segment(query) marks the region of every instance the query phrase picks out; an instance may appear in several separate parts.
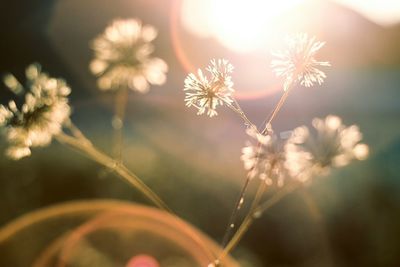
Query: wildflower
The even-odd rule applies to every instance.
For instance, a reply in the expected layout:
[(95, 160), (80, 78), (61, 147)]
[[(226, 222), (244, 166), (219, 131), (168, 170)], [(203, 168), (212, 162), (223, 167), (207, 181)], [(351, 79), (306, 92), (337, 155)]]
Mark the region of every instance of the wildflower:
[(198, 109), (198, 115), (204, 114), (207, 109), (207, 115), (211, 117), (218, 115), (216, 109), (218, 105), (228, 104), (229, 105), (234, 101), (232, 95), (234, 91), (233, 87), (233, 83), (230, 75), (233, 71), (233, 67), (227, 60), (221, 59), (216, 60), (211, 60), (210, 64), (206, 69), (210, 74), (211, 77), (208, 79), (199, 68), (197, 76), (191, 73), (187, 76), (184, 82), (184, 90), (186, 93), (185, 101), (187, 107), (193, 106)]
[[(13, 159), (19, 159), (31, 154), (30, 147), (47, 146), (51, 141), (53, 136), (60, 132), (63, 124), (67, 121), (71, 112), (67, 97), (70, 93), (70, 89), (63, 80), (50, 77), (45, 73), (41, 72), (40, 66), (36, 64), (32, 64), (26, 70), (27, 84), (28, 92), (26, 92), (24, 102), (19, 110), (15, 101), (10, 101), (7, 106), (0, 105), (0, 127), (4, 129), (5, 135), (10, 145), (5, 154)], [(6, 85), (11, 91), (16, 92), (17, 86), (22, 94), (24, 89), (12, 74), (7, 74), (4, 79)]]
[(101, 90), (116, 90), (120, 88), (128, 88), (141, 93), (146, 93), (149, 89), (149, 84), (160, 85), (164, 84), (166, 80), (166, 73), (168, 70), (168, 66), (162, 59), (155, 57), (150, 57), (154, 50), (152, 42), (157, 37), (157, 31), (153, 26), (147, 25), (143, 26), (140, 20), (134, 19), (129, 19), (125, 20), (119, 19), (114, 21), (106, 28), (104, 32), (95, 39), (92, 43), (92, 47), (95, 53), (95, 59), (91, 61), (89, 67), (92, 73), (98, 77), (98, 85)]
[(248, 172), (249, 178), (253, 178), (257, 176), (262, 180), (264, 180), (268, 185), (272, 185), (274, 183), (279, 186), (283, 186), (284, 179), (287, 174), (284, 163), (285, 163), (285, 155), (282, 142), (274, 135), (263, 135), (259, 133), (253, 127), (248, 129), (247, 130), (247, 134), (257, 141), (255, 145), (248, 141), (242, 151), (241, 159), (244, 163), (244, 167)]
[(368, 155), (368, 146), (364, 144), (359, 143), (362, 139), (362, 135), (358, 127), (354, 125), (347, 127), (343, 125), (341, 119), (336, 116), (329, 115), (323, 120), (316, 117), (312, 123), (314, 129), (311, 132), (307, 127), (303, 126), (295, 129), (293, 135), (289, 139), (285, 147), (286, 155), (286, 166), (292, 177), (304, 182), (309, 180), (316, 175), (323, 175), (329, 172), (331, 167), (341, 167), (347, 165), (352, 159), (364, 160)]
[(317, 61), (315, 58), (316, 53), (324, 46), (325, 42), (316, 41), (314, 36), (310, 38), (307, 34), (302, 33), (287, 38), (287, 50), (273, 53), (277, 58), (271, 62), (271, 66), (278, 77), (279, 75), (285, 78), (284, 86), (285, 92), (291, 84), (297, 82), (306, 87), (311, 87), (315, 83), (321, 85), (326, 77), (325, 73), (318, 69), (319, 66), (330, 66), (330, 63), (325, 61)]

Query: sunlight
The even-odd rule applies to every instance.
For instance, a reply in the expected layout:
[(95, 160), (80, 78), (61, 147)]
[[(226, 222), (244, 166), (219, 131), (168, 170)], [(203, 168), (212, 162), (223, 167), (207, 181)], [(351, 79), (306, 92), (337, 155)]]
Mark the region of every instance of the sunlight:
[(274, 22), (279, 16), (305, 0), (288, 0), (282, 1), (260, 0), (205, 0), (201, 1), (193, 0), (184, 0), (182, 6), (181, 15), (182, 21), (186, 29), (195, 34), (205, 37), (214, 37), (224, 46), (238, 52), (247, 52), (252, 51), (262, 46), (265, 42), (266, 38), (272, 34)]
[(393, 25), (400, 22), (400, 0), (335, 0), (338, 2), (353, 9), (362, 14), (371, 20), (381, 25), (386, 26)]

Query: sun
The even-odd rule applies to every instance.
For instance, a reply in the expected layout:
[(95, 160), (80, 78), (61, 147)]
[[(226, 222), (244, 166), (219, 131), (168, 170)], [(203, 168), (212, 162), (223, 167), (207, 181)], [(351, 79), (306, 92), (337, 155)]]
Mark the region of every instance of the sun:
[(182, 0), (181, 19), (186, 29), (193, 33), (203, 37), (213, 37), (226, 47), (237, 52), (249, 52), (261, 47), (269, 37), (273, 34), (274, 28), (274, 23), (279, 16), (293, 8), (305, 0), (286, 0), (282, 1), (270, 0), (204, 0), (200, 1), (196, 0)]

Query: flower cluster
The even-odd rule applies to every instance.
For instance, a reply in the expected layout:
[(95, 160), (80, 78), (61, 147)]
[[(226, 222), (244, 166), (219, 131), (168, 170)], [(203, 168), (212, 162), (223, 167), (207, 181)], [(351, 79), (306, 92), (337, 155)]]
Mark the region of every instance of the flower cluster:
[[(0, 105), (0, 127), (3, 128), (7, 139), (10, 145), (5, 154), (13, 159), (19, 159), (31, 154), (30, 147), (47, 146), (51, 141), (53, 136), (60, 132), (64, 123), (68, 120), (71, 112), (67, 97), (71, 91), (64, 80), (49, 77), (48, 74), (41, 72), (40, 66), (36, 64), (32, 64), (26, 70), (27, 84), (28, 92), (26, 92), (24, 102), (19, 109), (15, 101), (10, 101), (7, 106)], [(9, 74), (4, 77), (5, 84), (11, 91), (22, 94), (25, 90), (13, 75)]]
[(165, 83), (168, 67), (164, 60), (156, 57), (151, 57), (155, 47), (151, 43), (157, 36), (157, 31), (153, 26), (147, 25), (142, 25), (141, 21), (134, 19), (123, 20), (119, 19), (112, 22), (105, 30), (105, 31), (92, 42), (92, 47), (95, 53), (95, 59), (91, 61), (89, 66), (92, 73), (98, 77), (98, 85), (101, 90), (116, 90), (122, 88), (128, 88), (141, 93), (146, 93), (149, 89), (149, 84), (161, 85)]
[(184, 82), (184, 90), (186, 93), (185, 101), (187, 107), (193, 106), (198, 109), (198, 115), (204, 114), (207, 110), (207, 115), (211, 117), (215, 116), (218, 114), (216, 110), (217, 106), (225, 104), (230, 105), (233, 101), (233, 83), (230, 75), (233, 71), (233, 67), (227, 60), (221, 59), (216, 60), (211, 60), (210, 65), (205, 69), (209, 72), (211, 77), (207, 78), (199, 68), (197, 76), (191, 73), (187, 76)]
[(319, 49), (323, 47), (325, 43), (323, 42), (316, 41), (315, 37), (310, 37), (306, 34), (302, 33), (287, 37), (287, 50), (283, 51), (277, 51), (272, 54), (278, 58), (271, 62), (271, 66), (276, 74), (278, 76), (285, 77), (284, 88), (286, 91), (292, 83), (298, 82), (306, 87), (311, 87), (315, 83), (321, 85), (326, 77), (325, 73), (318, 69), (319, 66), (330, 66), (329, 62), (315, 60), (315, 56)]
[(247, 129), (247, 133), (256, 143), (248, 141), (242, 151), (241, 159), (244, 163), (244, 167), (248, 172), (249, 178), (253, 178), (257, 176), (269, 185), (275, 184), (278, 186), (282, 186), (286, 175), (286, 169), (284, 165), (285, 160), (285, 156), (283, 148), (283, 142), (275, 135), (263, 135), (253, 128)]
[(292, 136), (288, 141), (285, 147), (286, 155), (286, 160), (285, 164), (289, 171), (291, 176), (299, 180), (304, 182), (309, 180), (316, 175), (323, 175), (329, 172), (331, 167), (341, 167), (347, 165), (353, 159), (363, 160), (368, 156), (369, 150), (367, 145), (360, 143), (362, 139), (362, 135), (357, 125), (353, 125), (348, 127), (344, 125), (339, 117), (330, 115), (323, 119), (316, 118), (312, 121), (313, 129), (311, 130), (304, 126), (296, 128)]
[(360, 143), (362, 135), (356, 125), (345, 127), (339, 117), (331, 115), (323, 119), (315, 118), (312, 123), (314, 128), (312, 132), (305, 126), (296, 128), (285, 144), (279, 142), (278, 138), (272, 135), (265, 136), (260, 134), (254, 129), (249, 129), (248, 134), (257, 141), (256, 145), (249, 143), (242, 149), (242, 160), (250, 178), (257, 176), (269, 185), (275, 182), (278, 186), (282, 186), (286, 177), (305, 182), (316, 176), (324, 175), (333, 167), (341, 167), (347, 165), (353, 159), (364, 160), (368, 155), (369, 150), (367, 145)]

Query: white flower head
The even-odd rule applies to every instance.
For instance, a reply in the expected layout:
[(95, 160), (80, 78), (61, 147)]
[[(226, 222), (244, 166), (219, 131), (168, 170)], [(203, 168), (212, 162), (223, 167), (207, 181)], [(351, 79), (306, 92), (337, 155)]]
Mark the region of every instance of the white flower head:
[[(0, 105), (0, 127), (4, 129), (6, 138), (10, 145), (6, 152), (9, 157), (13, 159), (18, 159), (30, 155), (30, 147), (47, 146), (51, 141), (53, 136), (57, 134), (61, 131), (63, 125), (69, 117), (71, 112), (67, 97), (71, 91), (64, 80), (50, 77), (45, 73), (41, 72), (39, 64), (32, 64), (26, 70), (27, 83), (24, 102), (19, 109), (15, 101), (10, 101), (7, 106)], [(19, 90), (24, 94), (24, 89), (20, 83), (11, 83), (8, 81), (17, 79), (9, 73), (4, 79), (6, 85), (11, 91), (15, 92), (15, 85), (18, 84)]]
[(157, 37), (157, 31), (153, 26), (147, 25), (142, 25), (141, 21), (137, 19), (117, 19), (110, 24), (101, 35), (98, 36), (92, 43), (92, 47), (95, 53), (95, 58), (90, 63), (89, 67), (92, 73), (98, 77), (98, 85), (101, 90), (116, 90), (122, 88), (128, 88), (141, 93), (146, 93), (149, 89), (149, 84), (160, 85), (164, 84), (166, 80), (166, 74), (168, 67), (165, 61), (159, 58), (151, 56), (155, 48), (151, 42)]
[(233, 101), (233, 92), (234, 92), (231, 74), (233, 70), (233, 66), (225, 59), (220, 59), (216, 60), (212, 59), (210, 64), (206, 69), (211, 76), (207, 78), (199, 68), (197, 76), (191, 73), (187, 76), (184, 82), (184, 91), (186, 92), (185, 101), (187, 107), (193, 106), (198, 109), (198, 115), (204, 114), (207, 110), (207, 115), (211, 117), (218, 115), (216, 109), (218, 105), (231, 104)]
[(314, 129), (311, 130), (304, 126), (295, 129), (292, 136), (288, 141), (285, 147), (286, 155), (286, 166), (292, 177), (304, 182), (309, 180), (316, 175), (323, 175), (329, 172), (331, 167), (341, 167), (346, 165), (353, 159), (363, 160), (368, 156), (369, 150), (367, 145), (360, 143), (362, 139), (362, 135), (359, 130), (358, 126), (354, 125), (347, 127), (343, 125), (341, 120), (338, 116), (329, 115), (323, 120), (316, 117), (312, 123)]
[(287, 176), (287, 172), (285, 168), (285, 155), (282, 142), (274, 135), (262, 135), (257, 130), (252, 127), (247, 129), (247, 134), (254, 139), (257, 143), (247, 142), (245, 147), (242, 150), (241, 160), (242, 160), (250, 178), (258, 177), (259, 178), (269, 185), (283, 186), (285, 177)]
[(315, 57), (317, 52), (324, 46), (325, 42), (316, 41), (315, 37), (310, 37), (304, 33), (286, 37), (287, 49), (283, 51), (279, 51), (271, 53), (278, 58), (271, 61), (271, 66), (276, 75), (285, 78), (284, 87), (286, 91), (291, 84), (297, 82), (306, 87), (310, 87), (317, 83), (321, 85), (326, 77), (325, 73), (318, 69), (321, 66), (330, 66), (330, 63), (325, 61), (318, 61)]

